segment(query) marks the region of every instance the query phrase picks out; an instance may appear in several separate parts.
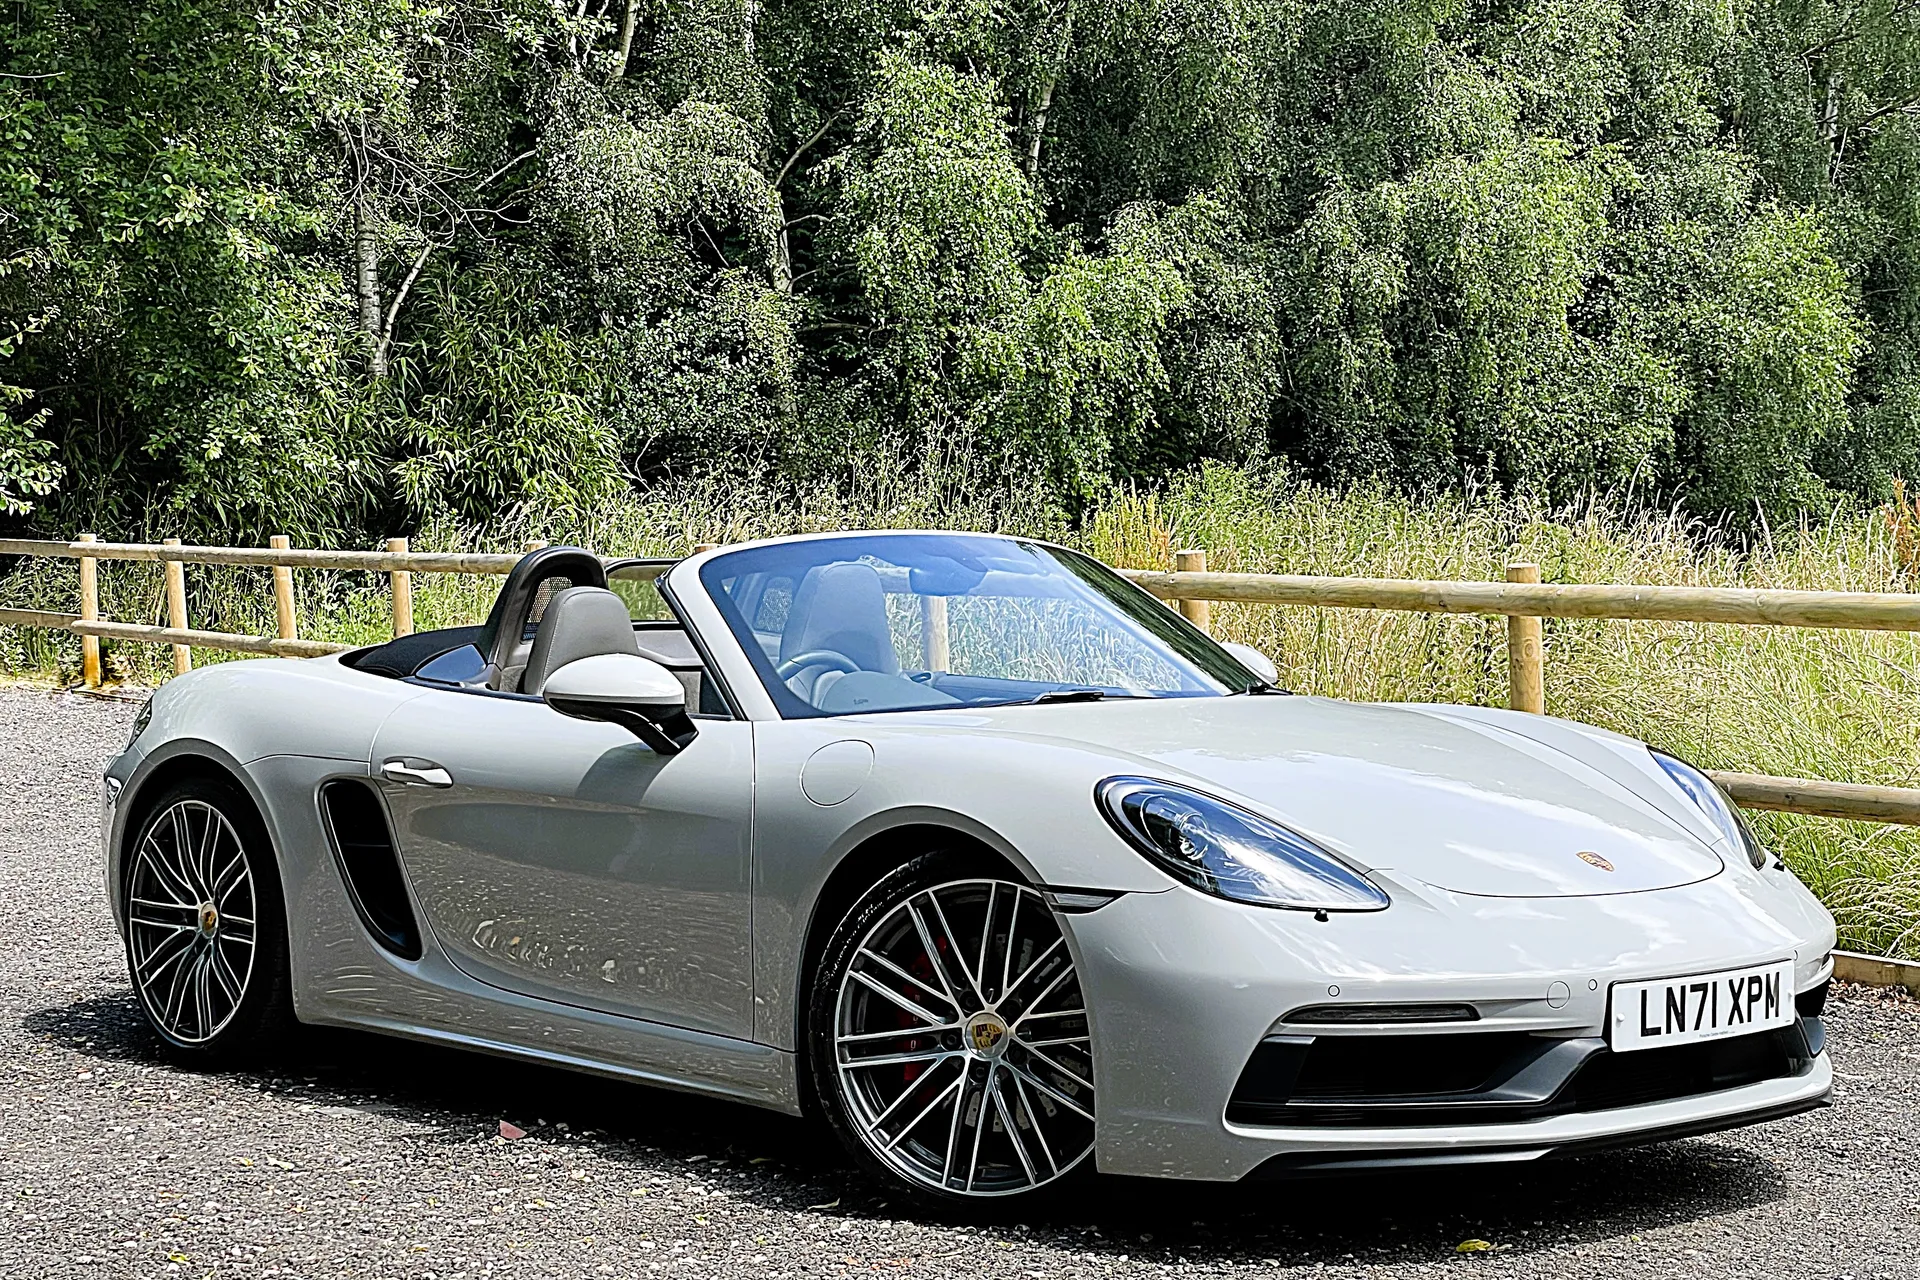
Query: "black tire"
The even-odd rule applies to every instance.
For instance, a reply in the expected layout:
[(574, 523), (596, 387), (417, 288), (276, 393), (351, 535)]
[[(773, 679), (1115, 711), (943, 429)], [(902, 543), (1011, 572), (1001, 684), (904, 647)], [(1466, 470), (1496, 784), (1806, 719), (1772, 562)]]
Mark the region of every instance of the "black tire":
[(1077, 1191), (1093, 1173), (1093, 1056), (1079, 980), (1056, 918), (1037, 892), (1002, 869), (949, 851), (934, 851), (919, 856), (884, 877), (838, 921), (824, 949), (809, 998), (808, 1057), (815, 1098), (826, 1121), (862, 1172), (883, 1187), (938, 1212), (972, 1217), (1015, 1209), (1024, 1212)]
[(129, 975), (143, 1015), (173, 1057), (199, 1065), (226, 1065), (256, 1060), (278, 1048), (294, 1025), (284, 902), (272, 843), (250, 798), (233, 781), (193, 777), (168, 786), (147, 805), (124, 847), (120, 920)]

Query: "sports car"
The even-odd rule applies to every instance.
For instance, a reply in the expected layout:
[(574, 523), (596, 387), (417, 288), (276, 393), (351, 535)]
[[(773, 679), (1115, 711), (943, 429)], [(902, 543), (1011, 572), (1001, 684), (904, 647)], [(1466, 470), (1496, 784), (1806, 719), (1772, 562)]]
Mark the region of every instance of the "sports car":
[(628, 1078), (820, 1119), (872, 1178), (936, 1206), (1051, 1194), (1094, 1172), (1219, 1181), (1451, 1163), (1515, 1162), (1723, 1129), (1823, 1106), (1832, 1086), (1821, 1021), (1835, 937), (1833, 920), (1701, 772), (1638, 741), (1574, 722), (1476, 706), (1363, 704), (1285, 692), (1262, 654), (1219, 642), (1097, 560), (1042, 541), (962, 533), (878, 532), (776, 538), (665, 561), (605, 561), (579, 548), (542, 548), (517, 563), (484, 625), (414, 634), (328, 658), (220, 663), (171, 681), (154, 694), (104, 780), (105, 885), (141, 1008), (171, 1052), (210, 1061), (256, 1051), (296, 1022), (353, 1027)]

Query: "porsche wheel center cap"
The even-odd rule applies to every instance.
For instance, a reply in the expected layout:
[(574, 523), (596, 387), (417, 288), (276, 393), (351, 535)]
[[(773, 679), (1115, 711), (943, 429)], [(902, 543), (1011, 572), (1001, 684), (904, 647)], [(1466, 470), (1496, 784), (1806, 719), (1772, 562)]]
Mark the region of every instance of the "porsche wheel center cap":
[(216, 933), (221, 918), (216, 908), (211, 902), (201, 904), (198, 910), (198, 922), (201, 933), (205, 936), (211, 937)]
[(976, 1056), (995, 1060), (1002, 1055), (1010, 1038), (1009, 1028), (1004, 1020), (993, 1011), (982, 1011), (973, 1015), (966, 1024), (965, 1031), (967, 1047)]

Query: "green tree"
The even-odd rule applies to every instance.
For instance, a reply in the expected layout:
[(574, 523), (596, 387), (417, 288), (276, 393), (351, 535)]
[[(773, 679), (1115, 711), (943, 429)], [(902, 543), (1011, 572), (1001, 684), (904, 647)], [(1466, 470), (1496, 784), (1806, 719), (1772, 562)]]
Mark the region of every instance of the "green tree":
[(1413, 490), (1493, 483), (1561, 498), (1604, 487), (1758, 523), (1852, 494), (1871, 500), (1920, 467), (1920, 11), (1903, 0), (979, 0), (585, 0), (376, 0), (362, 5), (17, 0), (0, 58), (0, 503), (13, 524), (253, 537), (272, 529), (346, 538), (444, 514), (577, 513), (638, 485), (696, 471), (783, 472), (790, 481), (893, 460), (1024, 485), (1068, 510), (1113, 475), (1151, 482), (1203, 459), (1282, 457), (1322, 481), (1380, 478)]

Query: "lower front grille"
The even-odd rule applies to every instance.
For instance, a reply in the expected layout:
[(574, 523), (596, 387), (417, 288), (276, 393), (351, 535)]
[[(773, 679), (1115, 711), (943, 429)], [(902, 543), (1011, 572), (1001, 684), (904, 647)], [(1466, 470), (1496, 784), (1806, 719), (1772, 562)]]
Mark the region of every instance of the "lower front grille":
[[(1291, 1092), (1292, 1099), (1318, 1101), (1400, 1095), (1466, 1094), (1480, 1091), (1516, 1072), (1521, 1061), (1551, 1044), (1523, 1031), (1448, 1035), (1335, 1036), (1314, 1038)], [(1446, 1052), (1433, 1051), (1444, 1043)]]
[(1227, 1108), (1227, 1119), (1234, 1123), (1296, 1127), (1424, 1126), (1512, 1122), (1560, 1114), (1593, 1112), (1702, 1095), (1805, 1073), (1824, 1040), (1818, 1019), (1804, 1018), (1791, 1027), (1706, 1043), (1615, 1054), (1599, 1039), (1556, 1039), (1517, 1032), (1368, 1036), (1273, 1036), (1262, 1042), (1246, 1065)]
[(1587, 1062), (1571, 1081), (1569, 1112), (1599, 1111), (1721, 1091), (1794, 1074), (1786, 1032), (1774, 1031), (1700, 1044), (1616, 1054), (1602, 1051)]

